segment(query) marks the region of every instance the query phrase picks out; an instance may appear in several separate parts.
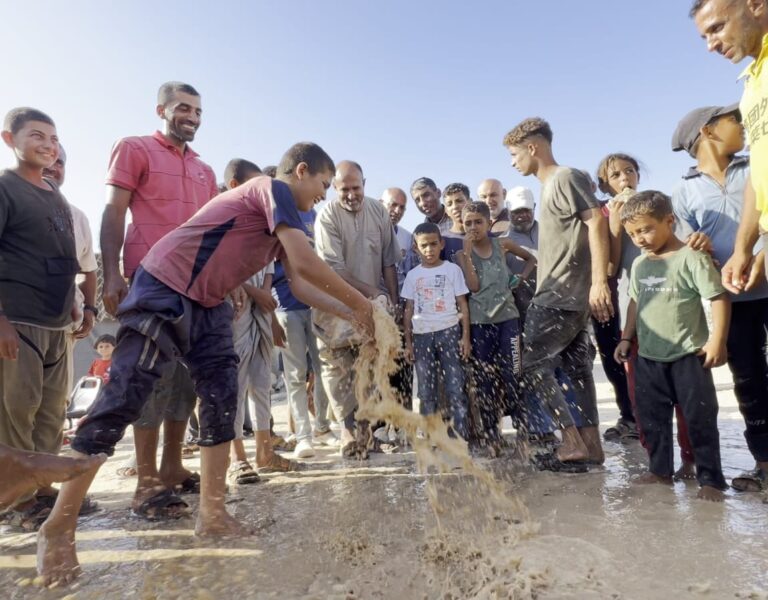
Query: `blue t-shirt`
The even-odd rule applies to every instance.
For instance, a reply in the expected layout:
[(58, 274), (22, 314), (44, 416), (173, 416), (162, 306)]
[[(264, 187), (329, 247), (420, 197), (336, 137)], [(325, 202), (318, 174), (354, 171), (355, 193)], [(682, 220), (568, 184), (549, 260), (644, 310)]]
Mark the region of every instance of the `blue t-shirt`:
[[(292, 311), (309, 309), (310, 307), (295, 298), (290, 289), (283, 265), (280, 261), (275, 261), (274, 266), (275, 271), (274, 273), (272, 287), (272, 294), (278, 305), (277, 310), (287, 312)], [(310, 211), (304, 212), (299, 211), (299, 215), (310, 238), (314, 245), (314, 224), (316, 216), (315, 210), (311, 209)]]

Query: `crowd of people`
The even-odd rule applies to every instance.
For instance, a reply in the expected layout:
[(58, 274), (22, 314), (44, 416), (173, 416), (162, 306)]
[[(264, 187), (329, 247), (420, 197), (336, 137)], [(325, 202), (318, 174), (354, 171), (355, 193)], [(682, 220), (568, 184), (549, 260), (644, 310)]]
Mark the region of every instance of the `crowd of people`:
[[(169, 81), (160, 87), (156, 108), (163, 130), (118, 141), (112, 149), (100, 236), (104, 308), (121, 323), (117, 337), (100, 336), (91, 375), (109, 380), (70, 438), (76, 457), (61, 457), (67, 399), (73, 382), (72, 355), (75, 342), (88, 337), (98, 317), (96, 262), (87, 218), (61, 195), (67, 161), (52, 118), (36, 108), (15, 108), (6, 115), (1, 136), (18, 163), (0, 175), (0, 457), (3, 487), (0, 506), (39, 530), (38, 568), (47, 583), (69, 583), (79, 572), (73, 537), (78, 517), (98, 509), (86, 493), (102, 463), (132, 424), (137, 482), (131, 511), (148, 520), (177, 519), (189, 513), (183, 493), (200, 493), (197, 535), (242, 534), (244, 527), (225, 511), (226, 481), (242, 486), (259, 481), (259, 473), (294, 471), (322, 445), (336, 447), (343, 458), (367, 460), (370, 452), (393, 451), (409, 442), (386, 424), (359, 420), (353, 365), (361, 345), (373, 335), (372, 300), (387, 308), (402, 330), (402, 353), (390, 382), (403, 405), (449, 427), (476, 455), (497, 458), (508, 444), (539, 469), (579, 473), (604, 462), (603, 440), (642, 444), (648, 454), (648, 470), (637, 482), (671, 484), (675, 478), (698, 480), (700, 498), (720, 502), (728, 485), (722, 473), (713, 368), (728, 363), (755, 467), (729, 483), (741, 492), (768, 490), (768, 285), (759, 233), (768, 231), (768, 171), (760, 167), (766, 155), (764, 50), (768, 32), (768, 8), (763, 0), (697, 0), (690, 14), (710, 47), (735, 62), (752, 55), (742, 105), (697, 107), (682, 117), (672, 135), (672, 151), (686, 151), (695, 163), (670, 193), (641, 189), (641, 163), (631, 154), (610, 151), (593, 172), (557, 164), (551, 126), (542, 118), (525, 118), (502, 138), (516, 170), (541, 182), (540, 199), (524, 186), (506, 190), (500, 179), (484, 179), (473, 194), (464, 182), (439, 186), (428, 176), (368, 197), (363, 166), (352, 160), (334, 161), (317, 143), (294, 143), (273, 168), (234, 158), (225, 169), (222, 185), (190, 145), (201, 123), (201, 96), (190, 84)], [(295, 441), (291, 459), (276, 452), (270, 410), (271, 362), (274, 351), (281, 355)], [(600, 435), (593, 365), (598, 351), (621, 417)], [(191, 422), (202, 465), (199, 475), (184, 467), (181, 452)], [(411, 233), (400, 225), (410, 199), (425, 219)], [(673, 411), (676, 415), (682, 467), (673, 467)], [(516, 436), (502, 436), (501, 422), (510, 416)], [(246, 447), (248, 421), (256, 447), (252, 456)], [(316, 211), (332, 186), (335, 196)], [(159, 466), (157, 458), (161, 428), (164, 438)], [(747, 133), (751, 155), (742, 155)], [(50, 484), (69, 480), (59, 491)]]

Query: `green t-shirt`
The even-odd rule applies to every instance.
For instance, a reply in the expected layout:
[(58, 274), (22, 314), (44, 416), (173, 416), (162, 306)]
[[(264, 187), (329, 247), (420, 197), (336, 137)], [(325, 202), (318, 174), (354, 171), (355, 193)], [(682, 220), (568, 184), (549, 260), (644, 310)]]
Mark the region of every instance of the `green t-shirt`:
[(652, 259), (646, 255), (639, 256), (633, 263), (629, 293), (637, 304), (637, 331), (640, 355), (648, 359), (663, 362), (671, 362), (698, 351), (708, 340), (708, 328), (701, 299), (711, 299), (725, 292), (720, 280), (720, 276), (708, 254), (693, 250), (686, 246), (668, 257), (661, 259)]
[(509, 286), (509, 273), (499, 239), (491, 237), (492, 253), (489, 258), (482, 258), (473, 250), (472, 260), (475, 267), (480, 284), (480, 290), (469, 295), (470, 321), (475, 324), (486, 324), (499, 323), (519, 317), (512, 292)]

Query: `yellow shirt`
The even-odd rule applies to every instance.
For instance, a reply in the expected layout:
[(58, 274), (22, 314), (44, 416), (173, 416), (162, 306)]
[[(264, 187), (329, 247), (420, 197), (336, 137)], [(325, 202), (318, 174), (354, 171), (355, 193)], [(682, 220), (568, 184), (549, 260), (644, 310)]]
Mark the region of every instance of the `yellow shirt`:
[(740, 77), (746, 77), (744, 91), (740, 104), (740, 109), (750, 148), (751, 179), (756, 195), (756, 207), (761, 213), (759, 224), (761, 231), (768, 231), (768, 70), (762, 70), (768, 56), (768, 33), (763, 38), (761, 53), (757, 59), (750, 64)]

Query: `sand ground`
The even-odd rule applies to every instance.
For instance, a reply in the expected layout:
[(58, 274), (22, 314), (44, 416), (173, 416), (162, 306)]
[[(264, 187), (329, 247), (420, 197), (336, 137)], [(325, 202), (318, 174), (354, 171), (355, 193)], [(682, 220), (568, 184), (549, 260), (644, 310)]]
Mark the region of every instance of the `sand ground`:
[[(644, 452), (638, 444), (606, 443), (606, 466), (581, 475), (536, 473), (507, 458), (479, 462), (497, 475), (509, 502), (497, 499), (460, 471), (427, 475), (418, 474), (413, 452), (374, 456), (368, 463), (347, 462), (330, 450), (321, 450), (302, 473), (267, 476), (258, 484), (231, 489), (229, 500), (233, 514), (258, 531), (254, 537), (210, 542), (192, 537), (193, 520), (152, 524), (131, 517), (128, 508), (135, 480), (118, 478), (114, 470), (132, 449), (129, 435), (100, 473), (91, 491), (103, 510), (80, 521), (78, 547), (84, 574), (75, 586), (64, 590), (42, 590), (29, 584), (34, 574), (34, 535), (6, 530), (0, 534), (0, 597), (9, 599), (186, 598), (523, 598), (560, 599), (768, 598), (768, 506), (761, 495), (730, 492), (722, 506), (695, 500), (696, 484), (676, 483), (673, 488), (631, 485), (628, 479), (644, 470)], [(725, 368), (716, 370), (720, 408), (720, 426), (724, 468), (727, 479), (753, 465), (742, 436), (743, 425)], [(617, 413), (609, 384), (595, 364), (603, 429), (615, 421)], [(286, 429), (286, 403), (278, 396), (274, 412), (278, 431)], [(428, 499), (436, 497), (439, 510), (433, 512)], [(198, 470), (198, 459), (191, 459), (187, 466)], [(514, 499), (520, 498), (528, 509), (519, 509)]]

